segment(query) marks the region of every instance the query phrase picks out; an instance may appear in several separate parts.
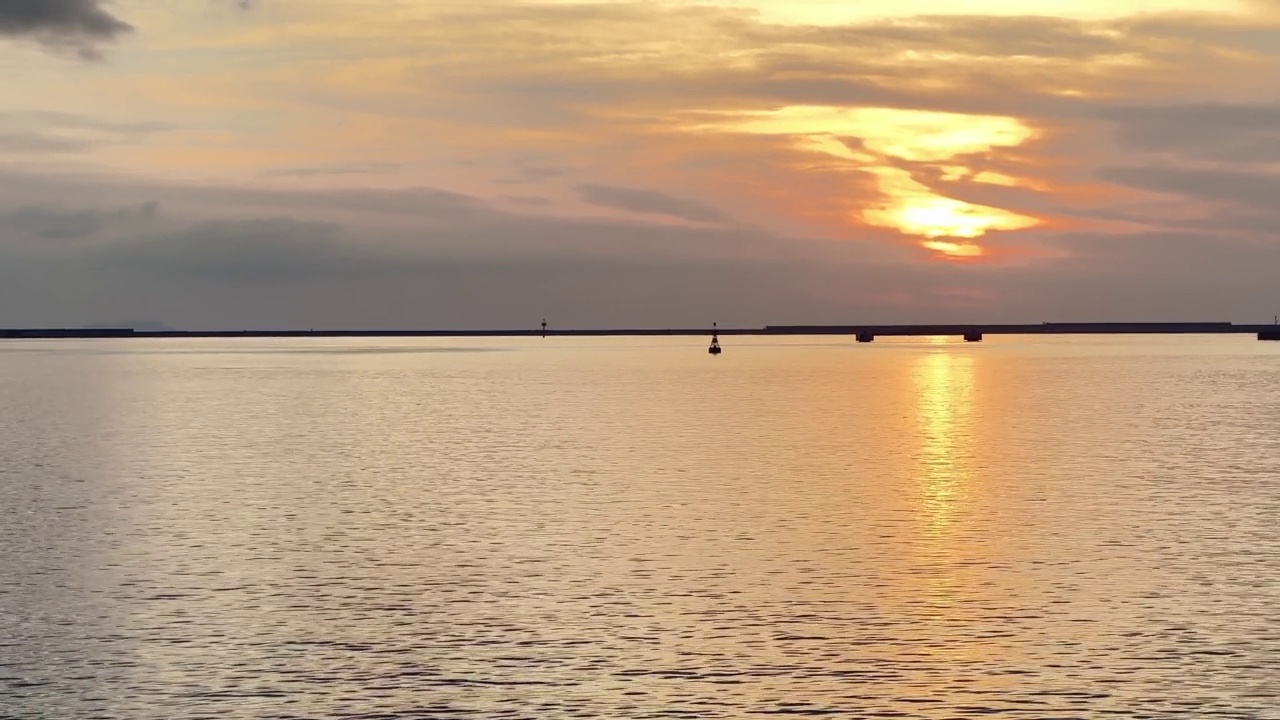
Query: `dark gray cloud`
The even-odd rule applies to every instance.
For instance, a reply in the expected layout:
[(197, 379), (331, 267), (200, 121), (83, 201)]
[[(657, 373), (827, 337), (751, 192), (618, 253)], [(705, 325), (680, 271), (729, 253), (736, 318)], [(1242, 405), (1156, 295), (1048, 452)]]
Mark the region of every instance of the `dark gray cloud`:
[[(51, 213), (11, 210), (27, 224), (22, 234), (0, 229), (0, 325), (109, 323), (121, 317), (153, 318), (182, 327), (308, 326), (492, 327), (517, 323), (531, 308), (576, 326), (703, 322), (709, 313), (727, 322), (775, 312), (778, 321), (794, 314), (770, 306), (796, 307), (809, 292), (803, 267), (823, 267), (822, 261), (805, 259), (826, 253), (829, 245), (782, 239), (762, 233), (581, 220), (502, 213), (461, 195), (424, 192), (398, 193), (263, 192), (154, 186), (139, 188), (68, 177), (29, 176), (0, 172), (0, 197), (15, 197), (28, 205), (51, 193), (123, 199), (141, 192), (157, 196), (165, 208), (163, 228), (122, 228), (93, 234), (93, 243), (57, 244), (60, 252), (50, 252), (48, 240), (32, 235), (33, 215), (39, 215), (39, 230), (51, 231)], [(226, 217), (181, 220), (185, 214), (212, 210)], [(893, 282), (884, 277), (863, 283), (869, 288)], [(344, 221), (300, 220), (330, 215)], [(751, 289), (731, 283), (751, 277)], [(862, 250), (864, 259), (886, 254)], [(84, 222), (77, 232), (96, 229)], [(435, 204), (423, 212), (423, 198)]]
[(152, 201), (138, 205), (105, 210), (73, 209), (50, 206), (25, 206), (9, 211), (0, 211), (0, 233), (28, 233), (35, 237), (52, 240), (77, 239), (125, 228), (137, 228), (156, 217), (158, 205)]
[[(1066, 259), (1011, 266), (922, 262), (918, 250), (872, 242), (815, 242), (734, 228), (672, 226), (579, 220), (503, 213), (464, 195), (433, 192), (293, 192), (107, 184), (87, 178), (26, 176), (0, 171), (0, 197), (20, 200), (0, 224), (0, 325), (75, 325), (137, 317), (182, 327), (531, 327), (544, 315), (561, 327), (688, 325), (715, 319), (727, 324), (881, 322), (1190, 319), (1266, 320), (1280, 307), (1273, 269), (1280, 265), (1280, 242), (1223, 240), (1215, 230), (1128, 235), (1031, 233), (1031, 240), (1069, 253)], [(97, 211), (37, 200), (54, 193), (60, 196), (111, 197), (121, 204)], [(136, 197), (158, 198), (165, 211), (142, 223), (146, 209)], [(50, 243), (50, 235), (83, 241)]]
[(1280, 308), (1280, 288), (1269, 271), (1280, 263), (1280, 242), (1255, 239), (1225, 239), (1217, 234), (1170, 231), (1126, 235), (1106, 234), (1079, 234), (1059, 236), (1057, 243), (1075, 256), (1046, 273), (1044, 291), (1048, 297), (1067, 296), (1081, 313), (1097, 320), (1129, 316), (1160, 320), (1186, 319), (1267, 322)]
[(102, 8), (99, 0), (0, 0), (0, 32), (8, 34), (37, 34), (46, 32), (59, 33), (103, 39), (109, 39), (130, 29), (129, 25), (119, 20)]
[(1145, 167), (1112, 167), (1099, 169), (1099, 177), (1117, 184), (1148, 191), (1181, 195), (1201, 200), (1239, 204), (1270, 211), (1275, 210), (1280, 192), (1280, 175), (1245, 171), (1199, 169), (1178, 167), (1149, 166)]
[(1161, 105), (1102, 107), (1098, 115), (1116, 124), (1118, 140), (1129, 149), (1147, 153), (1167, 154), (1190, 160), (1206, 160), (1235, 163), (1268, 163), (1280, 160), (1280, 104), (1272, 103), (1233, 104), (1221, 103), (1205, 103), (1185, 104), (1170, 103)]
[(674, 197), (657, 191), (596, 184), (583, 184), (575, 189), (583, 199), (595, 205), (642, 214), (658, 215), (700, 222), (722, 222), (727, 219), (721, 212), (707, 205)]
[[(1280, 303), (1270, 270), (1280, 261), (1276, 245), (1219, 246), (1193, 235), (1125, 237), (1080, 236), (1062, 239), (1078, 256), (1055, 265), (1014, 269), (983, 266), (857, 263), (835, 254), (824, 261), (775, 258), (769, 261), (582, 256), (458, 257), (374, 250), (318, 231), (304, 223), (260, 220), (213, 228), (202, 226), (167, 240), (103, 251), (83, 257), (0, 264), (0, 324), (69, 324), (124, 317), (154, 318), (181, 327), (532, 327), (545, 315), (559, 327), (676, 326), (705, 323), (709, 317), (727, 324), (893, 322), (1038, 322), (1048, 320), (1264, 320)], [(974, 302), (956, 301), (972, 294)]]
[[(240, 208), (244, 213), (265, 214), (329, 216), (363, 216), (395, 222), (420, 222), (437, 224), (458, 223), (464, 220), (481, 223), (491, 215), (484, 203), (469, 195), (431, 188), (420, 188), (392, 190), (346, 189), (307, 190), (272, 190), (231, 187), (204, 188), (178, 185), (166, 187), (153, 185), (150, 190), (194, 207), (221, 207)], [(52, 176), (42, 188), (45, 193), (63, 181)], [(0, 175), (0, 187), (4, 187), (4, 179)]]
[(68, 138), (37, 132), (8, 132), (0, 134), (0, 154), (33, 155), (83, 153), (94, 147), (94, 143), (84, 139)]
[(364, 267), (377, 266), (387, 273), (398, 265), (394, 262), (379, 263), (379, 247), (363, 248), (342, 238), (342, 228), (334, 224), (303, 221), (290, 218), (255, 218), (204, 222), (175, 231), (126, 239), (114, 244), (94, 249), (92, 256), (100, 268), (115, 267), (124, 274), (137, 274), (142, 276), (193, 277), (235, 285), (246, 281), (277, 282), (303, 277), (315, 280), (361, 272)]
[(100, 0), (0, 0), (0, 36), (32, 38), (48, 45), (72, 47), (86, 57), (96, 56), (98, 44), (114, 40), (121, 35), (132, 31), (133, 27), (107, 11)]

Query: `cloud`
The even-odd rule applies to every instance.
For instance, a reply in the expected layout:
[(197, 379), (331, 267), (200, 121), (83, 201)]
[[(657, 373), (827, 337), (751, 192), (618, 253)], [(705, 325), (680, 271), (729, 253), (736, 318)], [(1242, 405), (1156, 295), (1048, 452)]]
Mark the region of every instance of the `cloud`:
[(550, 179), (564, 176), (567, 171), (560, 168), (537, 166), (522, 166), (515, 170), (515, 177), (507, 178), (497, 181), (501, 184), (535, 184)]
[[(529, 307), (545, 307), (568, 323), (664, 324), (735, 315), (747, 322), (1066, 319), (1195, 315), (1204, 307), (1236, 319), (1275, 301), (1252, 268), (1273, 261), (1275, 179), (1280, 30), (1254, 16), (1156, 14), (1103, 21), (1040, 17), (924, 16), (841, 25), (773, 24), (723, 3), (541, 2), (410, 3), (392, 17), (364, 3), (271, 2), (248, 28), (228, 0), (215, 13), (197, 3), (166, 13), (166, 36), (138, 44), (126, 68), (102, 68), (90, 97), (81, 79), (51, 61), (20, 75), (13, 97), (85, 114), (0, 112), (1, 204), (21, 217), (0, 228), (0, 291), (20, 306), (74, 318), (118, 302), (150, 303), (172, 311), (172, 324), (505, 324)], [(940, 198), (1024, 215), (1042, 223), (974, 239), (990, 252), (978, 262), (939, 264), (903, 228), (935, 233), (957, 227)], [(96, 114), (127, 102), (141, 118), (165, 119), (185, 129), (179, 137), (143, 123), (103, 123)], [(157, 201), (165, 212), (148, 223), (111, 223), (101, 215)], [(727, 119), (767, 116), (805, 122), (754, 134)], [(60, 299), (58, 287), (87, 287), (81, 306)], [(1187, 286), (1229, 299), (1177, 298)], [(899, 211), (884, 228), (867, 221), (885, 208)], [(134, 306), (116, 307), (111, 317), (149, 316)], [(114, 168), (118, 175), (80, 176), (87, 167)], [(1006, 143), (989, 138), (998, 127), (1016, 128)], [(130, 19), (152, 26), (145, 2)], [(1261, 244), (1235, 244), (1248, 232)]]
[(168, 125), (152, 122), (120, 122), (68, 113), (41, 111), (0, 111), (0, 154), (43, 155), (70, 155), (88, 153), (96, 148), (118, 144), (136, 144), (159, 133), (174, 129)]
[[(72, 325), (130, 317), (154, 318), (179, 327), (530, 327), (545, 314), (561, 327), (681, 326), (717, 319), (725, 324), (1076, 320), (1269, 318), (1277, 301), (1271, 269), (1280, 264), (1280, 243), (1223, 239), (1213, 230), (1131, 234), (1030, 232), (1030, 239), (1056, 251), (1055, 257), (1008, 265), (943, 265), (922, 262), (916, 249), (875, 243), (816, 241), (746, 229), (578, 219), (504, 212), (466, 195), (419, 190), (410, 192), (249, 191), (235, 188), (123, 184), (102, 179), (0, 173), (0, 197), (20, 199), (0, 220), (0, 325)], [(113, 198), (121, 204), (95, 210), (46, 199), (52, 196)], [(146, 220), (144, 197), (166, 209)], [(49, 243), (51, 235), (82, 242)]]
[(275, 168), (262, 171), (259, 175), (265, 178), (297, 178), (335, 176), (368, 175), (382, 175), (393, 174), (401, 170), (401, 165), (393, 163), (350, 163), (324, 166)]
[(1123, 53), (1130, 50), (1122, 36), (1107, 31), (1111, 24), (1107, 22), (1091, 22), (1043, 16), (928, 15), (830, 27), (773, 27), (764, 32), (788, 42), (854, 49), (892, 51), (937, 49), (941, 44), (939, 36), (945, 36), (945, 46), (948, 53), (981, 57), (1007, 57), (1082, 60)]
[(85, 139), (65, 138), (38, 132), (10, 132), (0, 134), (0, 154), (31, 155), (81, 153), (90, 150), (95, 144)]
[[(1093, 165), (1147, 162), (1166, 151), (1140, 139), (1159, 119), (1144, 108), (1228, 105), (1242, 97), (1271, 97), (1280, 59), (1257, 39), (1276, 28), (1237, 16), (1160, 14), (1106, 20), (968, 15), (907, 17), (846, 25), (769, 24), (748, 12), (702, 3), (532, 3), (497, 0), (468, 6), (428, 4), (391, 32), (372, 20), (358, 36), (338, 33), (352, 22), (308, 25), (308, 36), (335, 43), (333, 73), (314, 74), (315, 83), (283, 78), (270, 88), (295, 102), (327, 112), (359, 110), (386, 118), (385, 137), (450, 138), (421, 151), (435, 160), (476, 160), (501, 182), (543, 181), (547, 177), (522, 170), (521, 155), (537, 154), (540, 167), (572, 168), (575, 196), (601, 208), (712, 223), (730, 215), (789, 233), (820, 234), (839, 239), (904, 241), (868, 227), (871, 219), (918, 233), (975, 233), (983, 227), (1078, 226), (1100, 218), (1110, 204), (1132, 204), (1139, 188), (1107, 183)], [(1171, 136), (1180, 153), (1223, 158), (1264, 156), (1269, 141), (1259, 128), (1253, 141), (1231, 144), (1203, 131), (1201, 151)], [(930, 180), (968, 166), (1018, 167), (1011, 188)], [(763, 137), (744, 138), (744, 125), (723, 120), (769, 114), (793, 118), (800, 110), (814, 110), (802, 126)], [(936, 134), (945, 153), (885, 153), (884, 147), (907, 147), (931, 133), (907, 121), (913, 115), (951, 118)], [(1027, 131), (984, 147), (962, 142), (964, 134), (999, 125)], [(661, 188), (665, 198), (635, 196), (643, 188)], [(981, 224), (971, 207), (986, 197)], [(693, 209), (677, 196), (686, 192), (698, 199)], [(458, 185), (476, 187), (469, 176)]]
[(497, 199), (519, 205), (545, 207), (554, 206), (553, 201), (547, 198), (539, 196), (509, 195), (503, 195)]
[(727, 219), (721, 212), (707, 205), (678, 198), (657, 191), (593, 184), (585, 184), (577, 187), (577, 191), (587, 202), (603, 207), (618, 209), (641, 214), (657, 215), (698, 222), (723, 222)]
[(136, 228), (154, 219), (159, 205), (154, 202), (146, 202), (135, 206), (129, 206), (108, 210), (73, 210), (63, 207), (41, 206), (25, 206), (6, 212), (0, 210), (0, 231), (11, 233), (29, 233), (38, 238), (53, 240), (77, 239), (130, 227)]
[(1098, 174), (1105, 179), (1123, 185), (1153, 192), (1177, 194), (1200, 200), (1238, 204), (1265, 210), (1275, 210), (1276, 198), (1280, 196), (1280, 175), (1258, 172), (1149, 166), (1145, 167), (1116, 167), (1102, 168)]
[[(768, 303), (809, 293), (796, 264), (823, 267), (804, 258), (833, 248), (758, 232), (546, 217), (502, 212), (464, 196), (445, 193), (368, 191), (345, 197), (346, 205), (334, 207), (340, 192), (249, 192), (228, 188), (131, 187), (69, 177), (33, 177), (0, 173), (0, 196), (18, 196), (29, 203), (10, 214), (25, 225), (24, 235), (0, 229), (0, 325), (79, 323), (123, 317), (157, 317), (171, 325), (216, 327), (311, 326), (492, 327), (513, 323), (532, 306), (574, 325), (684, 323), (710, 312), (726, 320), (767, 311)], [(27, 210), (37, 198), (54, 193), (123, 198), (143, 192), (157, 197), (166, 210), (163, 226), (98, 229), (73, 208), (61, 208), (65, 216)], [(54, 232), (72, 217), (82, 222), (74, 234), (94, 232), (92, 243), (60, 245), (56, 253), (30, 231)], [(732, 282), (752, 275), (774, 290), (759, 297)], [(602, 309), (601, 298), (618, 297), (617, 309)], [(435, 208), (422, 209), (423, 198), (433, 199)]]
[(0, 0), (0, 35), (31, 38), (50, 46), (75, 48), (83, 57), (96, 57), (98, 43), (112, 41), (121, 35), (133, 31), (132, 26), (106, 11), (99, 0)]
[[(315, 279), (359, 273), (363, 267), (376, 262), (378, 255), (375, 248), (361, 251), (357, 246), (341, 241), (341, 228), (334, 224), (304, 221), (288, 218), (255, 218), (200, 223), (177, 231), (131, 239), (94, 250), (98, 266), (115, 266), (123, 272), (145, 276), (192, 277), (212, 279), (232, 286), (244, 281), (278, 282), (300, 277)], [(395, 263), (385, 263), (384, 272), (394, 268)]]
[[(801, 105), (877, 104), (890, 107), (1017, 114), (1022, 117), (1087, 112), (1090, 97), (1140, 95), (1153, 89), (1187, 87), (1224, 74), (1224, 67), (1244, 65), (1264, 74), (1256, 58), (1234, 46), (1240, 34), (1257, 30), (1208, 16), (1162, 18), (1161, 22), (1125, 20), (1087, 21), (1042, 17), (944, 16), (910, 18), (833, 27), (767, 25), (725, 8), (664, 6), (625, 2), (602, 5), (480, 5), (475, 10), (439, 12), (422, 30), (426, 56), (401, 77), (451, 95), (454, 103), (434, 110), (474, 121), (549, 124), (573, 121), (599, 105), (615, 112), (632, 108), (741, 108), (744, 103), (783, 103)], [(513, 44), (507, 27), (519, 27), (529, 40)], [(1233, 76), (1229, 85), (1249, 83), (1247, 76)], [(446, 65), (432, 61), (437, 52), (450, 60)], [(449, 40), (466, 36), (466, 44)], [(1181, 75), (1168, 77), (1175, 66)]]
[(139, 137), (174, 129), (171, 125), (154, 122), (124, 122), (72, 113), (37, 110), (9, 110), (0, 112), (0, 124), (8, 126), (19, 126), (49, 128), (64, 130), (81, 130), (98, 132), (116, 135), (123, 137)]
[(1117, 137), (1127, 148), (1147, 153), (1167, 154), (1186, 160), (1202, 160), (1236, 163), (1266, 163), (1280, 161), (1280, 103), (1185, 103), (1139, 106), (1122, 106), (1102, 108), (1099, 114), (1117, 125)]

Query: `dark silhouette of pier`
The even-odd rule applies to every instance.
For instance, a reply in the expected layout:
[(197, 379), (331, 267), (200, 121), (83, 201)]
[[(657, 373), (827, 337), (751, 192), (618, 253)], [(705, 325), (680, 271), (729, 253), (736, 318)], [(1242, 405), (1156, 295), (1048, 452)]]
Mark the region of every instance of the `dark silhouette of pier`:
[[(720, 336), (797, 336), (835, 335), (852, 336), (859, 342), (872, 342), (878, 337), (915, 337), (948, 336), (961, 337), (970, 342), (979, 342), (987, 335), (1156, 334), (1255, 334), (1259, 340), (1280, 341), (1280, 324), (1235, 324), (1228, 322), (1105, 322), (1101, 323), (979, 324), (829, 325), (773, 325), (756, 328), (714, 328)], [(529, 329), (487, 330), (215, 330), (188, 331), (178, 330), (137, 330), (130, 328), (56, 328), (0, 329), (0, 339), (192, 338), (400, 338), (423, 337), (459, 338), (470, 337), (553, 337), (704, 336), (713, 334), (713, 328), (555, 329), (541, 326)]]

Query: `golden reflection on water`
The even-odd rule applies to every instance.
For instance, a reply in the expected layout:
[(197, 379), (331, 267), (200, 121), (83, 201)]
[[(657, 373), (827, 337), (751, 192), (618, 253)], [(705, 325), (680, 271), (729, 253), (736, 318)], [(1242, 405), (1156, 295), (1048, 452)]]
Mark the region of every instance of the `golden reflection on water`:
[[(918, 552), (914, 560), (920, 585), (918, 599), (929, 608), (928, 632), (944, 636), (973, 623), (971, 600), (983, 596), (983, 584), (989, 580), (977, 566), (984, 551), (968, 520), (972, 513), (973, 491), (978, 479), (972, 460), (975, 447), (974, 414), (975, 357), (966, 348), (953, 346), (930, 349), (915, 358), (911, 372), (916, 411), (918, 444), (915, 454), (919, 535), (915, 542)], [(945, 643), (930, 648), (931, 656), (950, 663), (972, 663), (976, 657), (974, 648), (960, 644)], [(999, 685), (984, 681), (981, 686), (991, 691), (1000, 691)]]
[(972, 464), (974, 436), (973, 429), (974, 355), (960, 350), (940, 349), (919, 356), (912, 373), (921, 441), (917, 471), (921, 488), (921, 506), (927, 537), (937, 543), (950, 534), (965, 496), (975, 481), (975, 471)]

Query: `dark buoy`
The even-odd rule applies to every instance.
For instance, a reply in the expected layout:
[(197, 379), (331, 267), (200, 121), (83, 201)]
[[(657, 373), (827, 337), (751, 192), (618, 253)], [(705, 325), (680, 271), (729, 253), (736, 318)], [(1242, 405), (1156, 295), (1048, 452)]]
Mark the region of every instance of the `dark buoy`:
[(710, 346), (708, 349), (708, 353), (712, 355), (719, 355), (722, 351), (718, 339), (718, 332), (716, 328), (716, 323), (713, 322), (713, 335)]
[(546, 336), (547, 327), (547, 323), (545, 319), (541, 322), (542, 336), (544, 339)]

